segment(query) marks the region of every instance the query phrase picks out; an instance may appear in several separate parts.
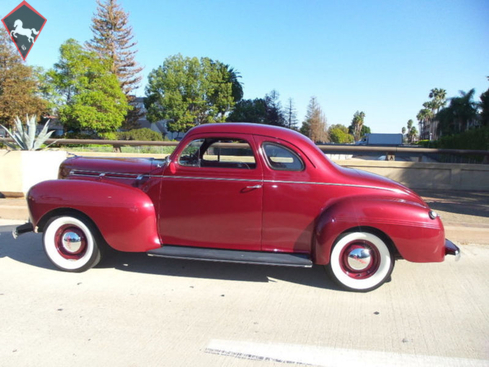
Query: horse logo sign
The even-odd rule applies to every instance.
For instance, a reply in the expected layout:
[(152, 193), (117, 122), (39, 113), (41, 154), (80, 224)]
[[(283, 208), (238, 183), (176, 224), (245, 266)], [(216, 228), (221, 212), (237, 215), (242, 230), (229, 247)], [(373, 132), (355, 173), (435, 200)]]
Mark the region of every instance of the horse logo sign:
[(25, 60), (47, 20), (41, 15), (30, 5), (25, 0), (13, 10), (6, 16), (2, 20), (3, 23), (12, 40), (15, 44), (24, 61)]

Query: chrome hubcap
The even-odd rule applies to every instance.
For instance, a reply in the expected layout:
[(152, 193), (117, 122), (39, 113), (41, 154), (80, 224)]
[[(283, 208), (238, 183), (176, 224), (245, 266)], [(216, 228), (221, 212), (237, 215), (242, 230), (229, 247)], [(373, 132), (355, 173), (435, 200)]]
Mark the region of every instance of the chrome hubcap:
[(342, 271), (351, 278), (358, 279), (366, 279), (376, 273), (379, 268), (381, 261), (380, 253), (374, 245), (367, 241), (363, 240), (354, 240), (345, 246), (342, 251), (339, 258)]
[(56, 231), (55, 238), (55, 244), (58, 251), (60, 255), (66, 259), (71, 259), (75, 260), (79, 259), (84, 256), (87, 250), (87, 239), (83, 231), (79, 228), (71, 224), (67, 224), (62, 226)]
[(83, 245), (82, 239), (77, 233), (70, 231), (68, 231), (63, 234), (62, 240), (61, 238), (63, 248), (67, 251), (67, 252), (75, 254), (79, 252), (82, 249)]
[(355, 271), (361, 271), (367, 269), (371, 265), (372, 261), (372, 257), (369, 249), (363, 248), (354, 248), (349, 252), (347, 261), (349, 267)]

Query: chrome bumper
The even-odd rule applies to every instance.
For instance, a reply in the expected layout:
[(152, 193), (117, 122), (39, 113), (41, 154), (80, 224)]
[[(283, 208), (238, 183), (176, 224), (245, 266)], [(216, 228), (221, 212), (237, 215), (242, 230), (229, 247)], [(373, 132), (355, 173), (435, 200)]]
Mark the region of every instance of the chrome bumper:
[(12, 237), (13, 235), (14, 239), (17, 239), (18, 236), (24, 233), (30, 232), (34, 231), (34, 227), (33, 227), (32, 223), (28, 222), (15, 228), (12, 232)]
[(445, 239), (445, 256), (447, 255), (451, 255), (455, 256), (455, 260), (457, 261), (460, 259), (460, 255), (461, 256), (459, 247), (454, 244), (454, 243), (447, 239)]

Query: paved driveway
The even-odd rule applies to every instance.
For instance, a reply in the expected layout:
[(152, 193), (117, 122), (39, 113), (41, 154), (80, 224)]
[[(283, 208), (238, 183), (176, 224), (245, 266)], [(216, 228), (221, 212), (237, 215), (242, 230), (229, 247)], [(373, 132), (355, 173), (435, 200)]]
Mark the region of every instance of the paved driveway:
[(362, 294), (339, 291), (328, 279), (322, 267), (295, 269), (264, 266), (237, 265), (151, 258), (141, 254), (118, 254), (102, 266), (80, 274), (65, 273), (55, 270), (42, 251), (40, 235), (26, 234), (14, 242), (10, 235), (11, 226), (0, 226), (0, 366), (277, 366), (285, 366), (289, 363), (325, 366), (489, 366), (489, 246), (463, 245), (461, 262), (454, 262), (453, 257), (441, 264), (417, 264), (400, 261), (396, 264), (391, 282), (373, 292)]

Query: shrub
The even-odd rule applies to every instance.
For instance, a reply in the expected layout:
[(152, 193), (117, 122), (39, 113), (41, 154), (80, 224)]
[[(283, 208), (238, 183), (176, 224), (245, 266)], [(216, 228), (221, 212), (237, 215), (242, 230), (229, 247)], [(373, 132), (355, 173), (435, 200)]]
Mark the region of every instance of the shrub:
[(163, 141), (162, 135), (148, 128), (142, 128), (140, 129), (135, 129), (125, 132), (118, 132), (116, 137), (120, 140), (127, 140), (148, 141)]

